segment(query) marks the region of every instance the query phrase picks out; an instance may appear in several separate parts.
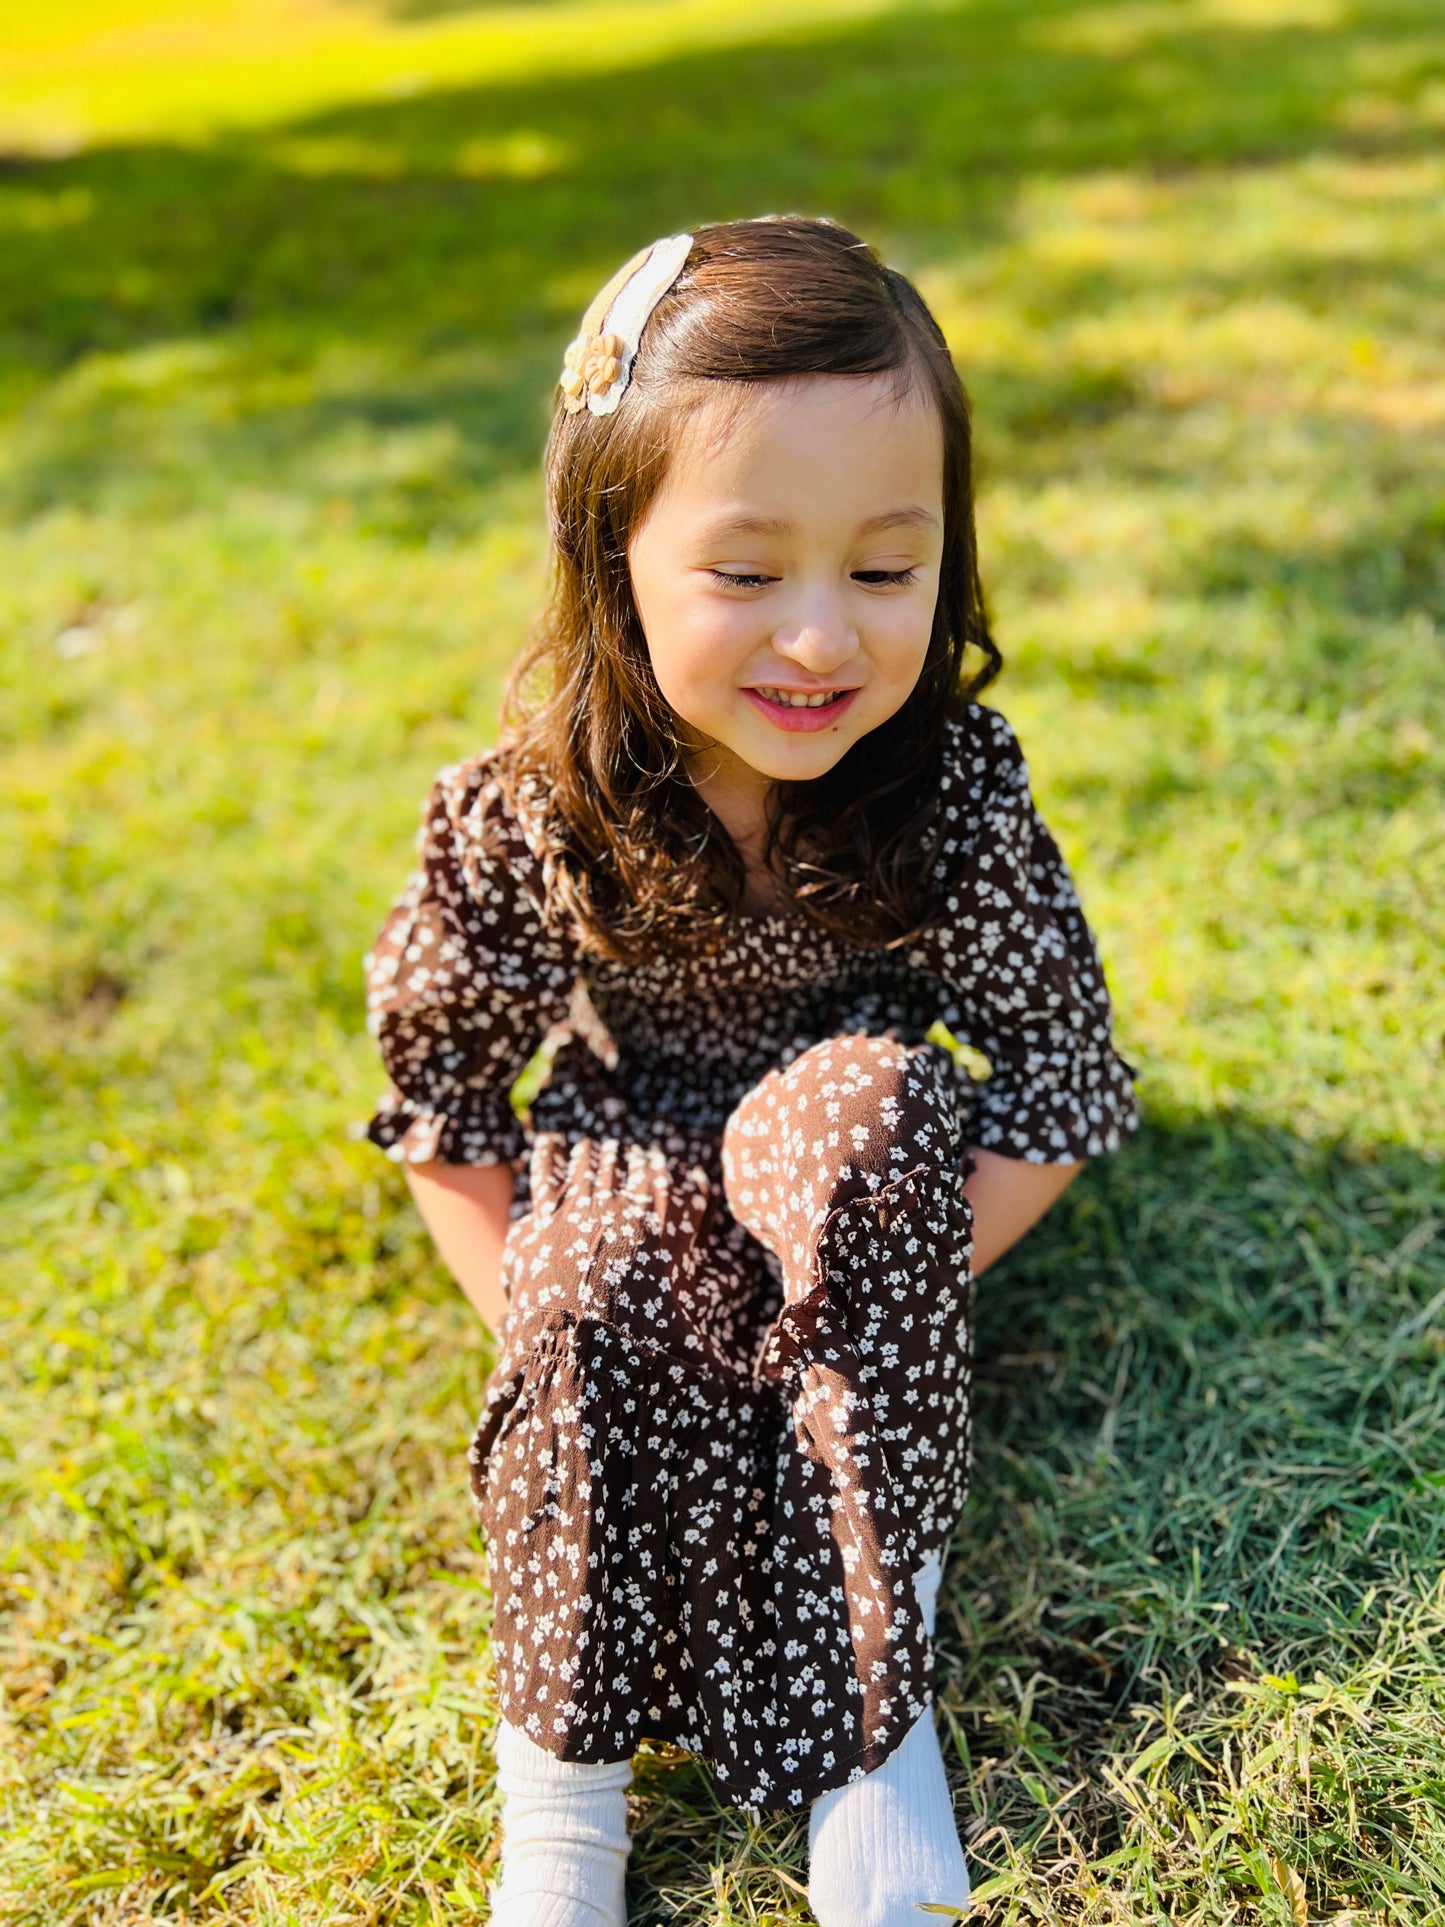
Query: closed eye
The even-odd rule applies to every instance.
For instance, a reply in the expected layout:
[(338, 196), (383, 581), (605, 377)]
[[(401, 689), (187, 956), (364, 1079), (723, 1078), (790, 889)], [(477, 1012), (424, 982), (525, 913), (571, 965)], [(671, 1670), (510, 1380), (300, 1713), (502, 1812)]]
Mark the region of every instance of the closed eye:
[[(919, 571), (915, 566), (906, 569), (890, 571), (882, 570), (854, 571), (852, 579), (867, 586), (907, 586), (916, 580)], [(717, 582), (734, 587), (755, 588), (768, 585), (779, 578), (756, 574), (733, 573), (710, 568), (708, 572)]]
[(747, 588), (762, 586), (777, 579), (761, 575), (731, 573), (710, 568), (708, 572), (718, 582), (731, 586)]

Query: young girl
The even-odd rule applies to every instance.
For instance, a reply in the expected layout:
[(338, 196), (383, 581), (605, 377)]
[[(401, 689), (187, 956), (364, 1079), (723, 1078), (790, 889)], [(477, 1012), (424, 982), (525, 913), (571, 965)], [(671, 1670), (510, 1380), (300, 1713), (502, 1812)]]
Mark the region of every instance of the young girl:
[[(628, 1760), (644, 1736), (703, 1753), (732, 1804), (810, 1811), (809, 1896), (820, 1927), (917, 1921), (917, 1903), (962, 1907), (970, 1891), (931, 1713), (931, 1638), (941, 1556), (965, 1497), (970, 1459), (970, 1283), (1047, 1209), (1088, 1157), (1112, 1150), (1136, 1123), (1130, 1071), (1113, 1049), (1104, 976), (1067, 871), (1032, 802), (1024, 759), (1006, 722), (973, 698), (998, 667), (975, 564), (968, 404), (941, 334), (913, 285), (832, 221), (766, 217), (669, 237), (642, 251), (599, 293), (566, 357), (547, 455), (555, 596), (509, 684), (501, 745), (441, 772), (424, 815), (419, 867), (367, 960), (371, 1022), (394, 1087), (368, 1128), (407, 1173), (439, 1249), (501, 1345), (468, 1460), (492, 1578), (503, 1822), (497, 1927), (611, 1927), (623, 1921)], [(508, 1094), (544, 1037), (555, 1050), (524, 1122)], [(928, 1033), (939, 1020), (992, 1070), (975, 1080)]]

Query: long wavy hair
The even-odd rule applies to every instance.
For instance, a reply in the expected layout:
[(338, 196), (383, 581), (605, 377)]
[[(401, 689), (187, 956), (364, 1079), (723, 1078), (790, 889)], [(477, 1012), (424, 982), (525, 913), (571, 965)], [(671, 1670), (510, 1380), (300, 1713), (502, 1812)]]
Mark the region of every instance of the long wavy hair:
[(647, 321), (629, 386), (612, 415), (564, 411), (559, 394), (545, 454), (552, 560), (551, 600), (510, 673), (504, 693), (498, 767), (505, 787), (543, 800), (550, 912), (567, 917), (584, 949), (629, 965), (659, 953), (712, 950), (743, 900), (747, 867), (733, 839), (690, 782), (684, 762), (688, 731), (659, 692), (632, 592), (627, 548), (667, 472), (668, 457), (688, 416), (708, 400), (746, 397), (747, 385), (806, 377), (892, 374), (899, 402), (920, 389), (939, 410), (944, 442), (944, 536), (938, 596), (925, 664), (907, 701), (820, 777), (772, 784), (761, 858), (778, 881), (785, 905), (856, 945), (891, 948), (907, 943), (930, 918), (946, 728), (1002, 666), (989, 629), (976, 562), (969, 402), (941, 332), (914, 285), (849, 230), (830, 220), (787, 216), (699, 227), (682, 273)]

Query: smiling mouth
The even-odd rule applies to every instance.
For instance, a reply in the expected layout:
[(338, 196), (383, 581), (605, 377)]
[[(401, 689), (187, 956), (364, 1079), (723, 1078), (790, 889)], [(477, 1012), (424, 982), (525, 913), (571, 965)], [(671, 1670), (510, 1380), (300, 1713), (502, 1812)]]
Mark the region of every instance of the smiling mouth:
[[(851, 713), (851, 705), (861, 692), (859, 686), (823, 691), (789, 691), (773, 686), (749, 686), (741, 691), (759, 716), (767, 720), (770, 728), (788, 734), (836, 734), (841, 729), (844, 712)], [(832, 720), (836, 711), (840, 720)]]
[(790, 707), (803, 708), (815, 708), (831, 706), (853, 692), (847, 688), (809, 694), (804, 692), (792, 692), (766, 686), (755, 686), (751, 692), (771, 702)]

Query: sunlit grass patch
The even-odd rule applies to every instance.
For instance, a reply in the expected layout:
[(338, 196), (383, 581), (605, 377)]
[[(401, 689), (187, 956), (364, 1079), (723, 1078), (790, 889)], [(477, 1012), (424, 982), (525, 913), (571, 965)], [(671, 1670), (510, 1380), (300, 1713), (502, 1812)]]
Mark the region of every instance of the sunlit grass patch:
[[(580, 0), (412, 9), (369, 0), (226, 0), (222, 7), (177, 4), (175, 0), (98, 0), (95, 5), (57, 7), (40, 33), (4, 26), (7, 51), (0, 77), (0, 143), (40, 154), (72, 153), (97, 140), (163, 134), (197, 141), (224, 129), (265, 126), (347, 102), (417, 97), (434, 88), (544, 77), (551, 73), (592, 74), (602, 86), (609, 71), (712, 45), (721, 49), (798, 32), (821, 31), (889, 9), (897, 0), (718, 0), (611, 0)], [(406, 170), (406, 162), (383, 142), (310, 140), (289, 142), (292, 156), (313, 158), (301, 171), (346, 171), (384, 179)]]

